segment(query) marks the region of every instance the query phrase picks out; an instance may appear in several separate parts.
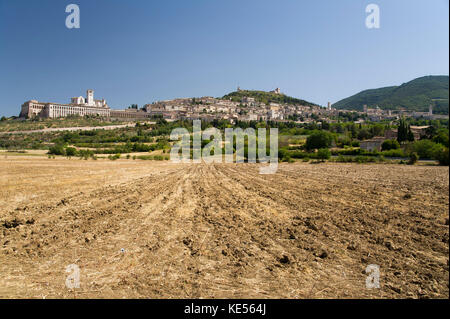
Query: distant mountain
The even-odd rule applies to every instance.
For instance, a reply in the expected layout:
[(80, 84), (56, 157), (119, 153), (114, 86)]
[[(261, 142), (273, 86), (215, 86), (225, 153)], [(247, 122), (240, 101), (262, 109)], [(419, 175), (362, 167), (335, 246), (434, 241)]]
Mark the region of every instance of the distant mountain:
[(423, 112), (428, 111), (429, 105), (433, 104), (433, 114), (449, 114), (449, 76), (424, 76), (398, 86), (393, 86), (374, 89), (366, 90), (347, 98), (333, 104), (336, 109), (363, 110), (363, 105), (367, 105), (369, 108), (378, 106), (382, 109), (398, 109), (403, 108), (410, 111), (419, 111)]
[(236, 102), (240, 102), (243, 97), (255, 98), (255, 101), (268, 104), (271, 103), (289, 104), (311, 106), (317, 106), (317, 104), (300, 99), (288, 96), (281, 93), (267, 92), (263, 91), (249, 90), (240, 90), (228, 94), (222, 97), (222, 99), (231, 100)]

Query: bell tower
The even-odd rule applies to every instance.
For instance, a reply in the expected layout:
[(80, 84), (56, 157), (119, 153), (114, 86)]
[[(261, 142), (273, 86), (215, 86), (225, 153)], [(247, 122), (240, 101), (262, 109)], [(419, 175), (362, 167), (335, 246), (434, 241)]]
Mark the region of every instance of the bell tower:
[(91, 106), (95, 105), (94, 104), (94, 91), (90, 89), (87, 90), (87, 95), (86, 104), (90, 105)]

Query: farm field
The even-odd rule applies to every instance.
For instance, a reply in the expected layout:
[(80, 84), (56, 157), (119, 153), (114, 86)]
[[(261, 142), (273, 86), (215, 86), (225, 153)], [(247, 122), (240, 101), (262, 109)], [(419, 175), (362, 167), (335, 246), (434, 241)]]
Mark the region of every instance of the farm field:
[[(43, 156), (0, 156), (0, 298), (445, 298), (449, 298), (449, 168), (440, 166), (416, 166), (381, 164), (306, 163), (280, 164), (276, 175), (260, 175), (256, 164), (175, 164), (166, 161), (50, 159)], [(369, 264), (380, 265), (380, 289), (366, 289), (366, 269)], [(80, 269), (80, 289), (66, 289), (67, 265), (76, 264)]]

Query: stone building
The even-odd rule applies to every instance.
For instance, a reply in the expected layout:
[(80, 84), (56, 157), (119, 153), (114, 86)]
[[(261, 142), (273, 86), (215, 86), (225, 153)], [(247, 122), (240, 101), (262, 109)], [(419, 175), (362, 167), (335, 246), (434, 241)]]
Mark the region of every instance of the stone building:
[(31, 118), (35, 117), (48, 118), (60, 118), (73, 115), (84, 116), (90, 115), (95, 116), (106, 117), (106, 118), (110, 117), (110, 109), (105, 100), (94, 100), (94, 90), (87, 90), (86, 100), (83, 96), (77, 97), (73, 97), (70, 104), (65, 104), (45, 102), (39, 102), (36, 100), (31, 100), (26, 102), (22, 105), (19, 117), (24, 118)]
[(147, 120), (151, 118), (152, 116), (153, 115), (143, 110), (129, 109), (125, 109), (127, 110), (110, 110), (110, 119), (113, 120)]
[(279, 94), (281, 94), (281, 89), (279, 88), (277, 88), (272, 91), (270, 91), (270, 93)]
[(381, 149), (382, 143), (387, 139), (384, 137), (374, 137), (374, 138), (360, 142), (360, 148), (364, 150), (372, 151), (377, 150), (377, 151), (381, 151)]

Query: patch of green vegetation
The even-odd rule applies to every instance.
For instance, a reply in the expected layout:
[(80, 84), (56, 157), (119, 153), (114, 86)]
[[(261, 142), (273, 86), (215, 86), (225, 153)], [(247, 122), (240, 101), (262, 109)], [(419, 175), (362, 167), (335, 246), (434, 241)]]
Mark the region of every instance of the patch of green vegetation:
[(7, 118), (0, 121), (0, 132), (25, 131), (32, 130), (36, 130), (48, 128), (80, 127), (99, 127), (111, 125), (123, 124), (123, 122), (115, 121), (108, 121), (99, 117), (91, 116), (82, 117), (78, 116), (69, 116), (69, 117), (58, 119), (43, 119), (39, 118), (29, 119)]
[(307, 140), (306, 141), (305, 148), (308, 150), (318, 149), (322, 149), (330, 147), (333, 140), (333, 135), (330, 133), (326, 131), (317, 131), (308, 136)]
[(337, 157), (332, 159), (332, 161), (342, 163), (360, 163), (358, 164), (367, 163), (377, 163), (384, 162), (385, 160), (383, 156), (379, 156), (375, 157), (371, 156), (361, 156), (363, 155), (355, 156), (346, 156), (340, 155)]
[(118, 154), (110, 155), (108, 157), (109, 160), (113, 160), (113, 161), (121, 158), (121, 154), (120, 153), (116, 153)]
[(288, 104), (310, 106), (317, 106), (317, 104), (313, 103), (300, 99), (292, 97), (282, 94), (277, 94), (269, 92), (253, 90), (242, 90), (240, 91), (236, 91), (228, 94), (222, 97), (222, 99), (227, 100), (231, 100), (235, 102), (241, 102), (242, 98), (247, 97), (254, 98), (256, 102), (267, 104), (273, 103), (284, 104)]
[(427, 139), (423, 139), (415, 142), (410, 145), (411, 151), (417, 153), (418, 156), (422, 159), (437, 159), (437, 155), (444, 147), (443, 145), (439, 144)]
[(148, 155), (141, 155), (143, 156), (138, 156), (135, 158), (142, 160), (153, 160), (160, 161), (169, 160), (170, 158), (169, 156), (155, 155), (154, 156)]
[(400, 147), (400, 145), (398, 141), (396, 140), (385, 140), (382, 144), (382, 150), (385, 151), (395, 149), (399, 149)]

